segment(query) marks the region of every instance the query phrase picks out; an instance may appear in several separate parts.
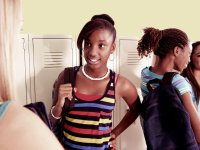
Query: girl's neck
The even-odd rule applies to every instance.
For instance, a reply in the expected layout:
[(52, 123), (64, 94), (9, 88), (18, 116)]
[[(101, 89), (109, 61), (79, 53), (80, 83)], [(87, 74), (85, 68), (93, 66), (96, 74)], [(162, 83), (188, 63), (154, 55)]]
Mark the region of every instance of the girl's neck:
[(151, 67), (151, 72), (161, 75), (164, 75), (166, 72), (170, 72), (175, 71), (169, 67), (167, 68), (168, 67), (165, 68), (156, 66), (152, 66), (154, 67)]
[(173, 61), (167, 58), (162, 60), (159, 58), (158, 60), (158, 57), (156, 63), (152, 66), (151, 71), (155, 73), (161, 75), (163, 75), (167, 72), (171, 72), (175, 70), (173, 69), (174, 67), (172, 63), (170, 62), (174, 62)]

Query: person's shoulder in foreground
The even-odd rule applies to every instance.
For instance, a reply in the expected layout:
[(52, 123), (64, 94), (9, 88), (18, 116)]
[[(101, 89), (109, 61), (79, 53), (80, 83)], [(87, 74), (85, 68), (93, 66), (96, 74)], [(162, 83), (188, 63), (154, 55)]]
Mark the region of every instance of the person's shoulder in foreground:
[(9, 106), (6, 110), (0, 121), (0, 134), (1, 132), (0, 141), (0, 149), (5, 150), (11, 149), (20, 150), (60, 150), (64, 149), (62, 147), (56, 138), (53, 134), (46, 126), (38, 116), (37, 116), (27, 109), (19, 105), (15, 102), (14, 101), (9, 104)]

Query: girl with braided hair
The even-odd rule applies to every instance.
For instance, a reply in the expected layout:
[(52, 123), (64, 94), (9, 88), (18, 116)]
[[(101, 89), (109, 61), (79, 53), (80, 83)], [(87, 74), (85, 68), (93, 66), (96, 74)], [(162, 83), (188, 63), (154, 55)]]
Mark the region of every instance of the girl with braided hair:
[[(152, 52), (156, 55), (156, 60), (154, 66), (145, 67), (141, 72), (141, 89), (143, 97), (148, 94), (147, 83), (148, 81), (156, 78), (161, 79), (166, 72), (171, 72), (176, 71), (179, 73), (181, 73), (185, 67), (186, 68), (189, 61), (190, 57), (191, 50), (189, 46), (189, 41), (186, 33), (178, 29), (174, 28), (170, 28), (162, 30), (157, 29), (153, 28), (144, 28), (144, 34), (140, 41), (139, 41), (137, 49), (140, 56), (146, 56)], [(192, 101), (192, 95), (191, 97), (192, 90), (191, 85), (187, 82), (185, 78), (179, 74), (176, 74), (172, 80), (172, 84), (177, 90), (181, 96), (183, 104), (190, 117), (192, 129), (193, 129), (197, 142), (200, 143), (200, 119), (197, 111)], [(156, 88), (158, 85), (155, 84)]]
[[(115, 138), (121, 134), (138, 116), (140, 112), (140, 101), (135, 86), (126, 78), (107, 68), (108, 57), (115, 51), (116, 43), (115, 45), (116, 32), (113, 19), (107, 14), (94, 15), (91, 20), (85, 24), (78, 37), (77, 44), (80, 51), (83, 51), (86, 64), (83, 66), (79, 66), (75, 74), (74, 88), (71, 84), (58, 83), (55, 87), (56, 94), (54, 98), (54, 101), (50, 117), (52, 124), (56, 123), (61, 117), (64, 121), (63, 126), (62, 143), (66, 149), (97, 150), (115, 149), (115, 140), (111, 142), (111, 138)], [(123, 98), (130, 109), (119, 124), (112, 130), (112, 114), (116, 101)], [(66, 98), (72, 99), (72, 97), (75, 98), (74, 106), (68, 111), (64, 113), (64, 118), (61, 114)], [(63, 81), (64, 75), (62, 71), (58, 78)], [(71, 94), (73, 90), (75, 94)]]

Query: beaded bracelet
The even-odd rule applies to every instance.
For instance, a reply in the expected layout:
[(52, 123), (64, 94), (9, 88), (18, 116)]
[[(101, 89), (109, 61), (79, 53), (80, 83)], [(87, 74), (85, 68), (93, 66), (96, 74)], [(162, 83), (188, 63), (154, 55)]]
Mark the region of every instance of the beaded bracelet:
[(51, 111), (50, 111), (53, 118), (59, 120), (57, 119), (61, 119), (61, 115), (60, 117), (56, 117), (53, 113), (53, 109), (56, 107), (54, 105), (51, 109)]

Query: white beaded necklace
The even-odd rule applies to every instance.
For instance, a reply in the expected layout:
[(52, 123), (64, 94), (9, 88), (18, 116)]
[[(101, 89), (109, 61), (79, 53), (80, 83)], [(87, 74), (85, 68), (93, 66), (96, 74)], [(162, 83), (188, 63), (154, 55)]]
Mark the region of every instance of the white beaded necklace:
[(110, 73), (110, 69), (108, 69), (106, 74), (105, 75), (101, 77), (95, 78), (92, 77), (87, 74), (86, 73), (84, 69), (85, 66), (82, 66), (82, 71), (84, 76), (87, 78), (91, 80), (96, 80), (97, 81), (105, 79)]

